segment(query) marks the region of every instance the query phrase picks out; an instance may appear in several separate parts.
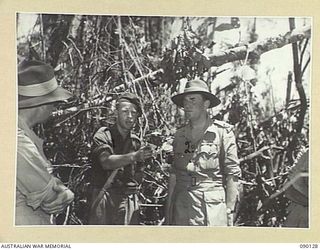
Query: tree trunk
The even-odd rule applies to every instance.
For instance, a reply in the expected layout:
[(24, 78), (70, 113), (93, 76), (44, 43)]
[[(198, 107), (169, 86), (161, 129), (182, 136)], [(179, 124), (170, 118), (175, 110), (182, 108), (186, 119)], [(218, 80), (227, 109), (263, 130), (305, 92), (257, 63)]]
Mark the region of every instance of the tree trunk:
[[(301, 107), (297, 122), (296, 131), (298, 133), (300, 133), (303, 127), (305, 114), (306, 114), (307, 106), (306, 94), (302, 85), (302, 79), (301, 66), (299, 62), (299, 53), (298, 48), (297, 41), (294, 41), (292, 44), (293, 59), (294, 67), (294, 75), (297, 91), (298, 91), (301, 103)], [(295, 22), (294, 18), (289, 18), (290, 31), (291, 30), (292, 32), (295, 28)]]

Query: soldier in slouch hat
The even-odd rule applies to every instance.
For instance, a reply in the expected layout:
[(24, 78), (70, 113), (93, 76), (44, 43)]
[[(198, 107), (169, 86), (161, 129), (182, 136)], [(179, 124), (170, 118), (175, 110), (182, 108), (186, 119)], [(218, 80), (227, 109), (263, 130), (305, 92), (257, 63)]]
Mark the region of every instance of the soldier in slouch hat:
[(51, 224), (50, 217), (51, 214), (59, 214), (73, 201), (74, 195), (61, 181), (50, 174), (51, 164), (47, 159), (43, 151), (43, 141), (33, 132), (32, 128), (39, 123), (44, 123), (51, 115), (55, 108), (55, 104), (65, 101), (73, 95), (68, 91), (59, 86), (54, 75), (54, 71), (52, 67), (40, 61), (30, 60), (32, 61), (23, 61), (18, 68), (18, 120), (17, 143), (17, 161), (16, 184), (16, 198), (15, 221), (16, 225), (42, 225)]

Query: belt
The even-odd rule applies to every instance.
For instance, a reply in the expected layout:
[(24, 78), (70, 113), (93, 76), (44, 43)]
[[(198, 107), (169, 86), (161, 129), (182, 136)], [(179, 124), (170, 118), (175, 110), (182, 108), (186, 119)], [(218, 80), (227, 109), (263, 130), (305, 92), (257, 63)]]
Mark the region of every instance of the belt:
[(178, 186), (180, 183), (180, 185), (188, 187), (194, 187), (198, 186), (203, 183), (207, 184), (211, 186), (220, 187), (222, 187), (222, 181), (220, 182), (212, 177), (205, 177), (190, 175), (181, 175), (177, 174), (176, 177), (176, 181)]
[[(113, 185), (105, 191), (109, 191), (118, 194), (123, 194), (127, 195), (132, 194), (137, 194), (139, 191), (139, 186), (137, 185), (133, 185), (130, 183), (126, 183), (122, 185)], [(93, 190), (93, 192), (99, 193), (100, 192), (102, 188), (98, 187), (94, 187)]]

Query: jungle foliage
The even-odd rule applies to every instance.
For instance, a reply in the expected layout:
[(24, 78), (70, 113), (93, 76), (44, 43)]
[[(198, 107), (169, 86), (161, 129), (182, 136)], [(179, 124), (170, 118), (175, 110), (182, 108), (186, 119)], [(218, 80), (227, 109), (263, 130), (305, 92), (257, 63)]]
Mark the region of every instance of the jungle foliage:
[[(59, 215), (59, 223), (80, 225), (86, 224), (87, 202), (87, 192), (90, 181), (92, 136), (99, 127), (114, 123), (114, 101), (118, 95), (128, 90), (137, 94), (141, 99), (143, 114), (134, 130), (143, 141), (153, 144), (159, 152), (158, 156), (146, 163), (144, 180), (140, 189), (140, 195), (144, 204), (141, 210), (141, 224), (156, 225), (163, 223), (163, 206), (166, 197), (168, 174), (172, 157), (170, 144), (176, 127), (180, 126), (184, 121), (182, 112), (171, 103), (170, 96), (178, 90), (183, 81), (197, 77), (203, 79), (211, 88), (217, 75), (223, 72), (218, 66), (231, 62), (234, 69), (257, 71), (261, 54), (283, 46), (293, 46), (294, 67), (288, 75), (288, 92), (286, 104), (279, 111), (274, 108), (271, 89), (258, 97), (251, 89), (259, 83), (256, 77), (246, 78), (235, 74), (227, 86), (216, 88), (216, 94), (222, 101), (221, 109), (210, 113), (216, 119), (224, 120), (234, 125), (242, 171), (240, 202), (237, 207), (236, 226), (281, 226), (285, 219), (288, 201), (283, 194), (270, 199), (282, 186), (286, 179), (289, 170), (299, 152), (308, 146), (309, 123), (308, 118), (308, 101), (302, 83), (302, 77), (310, 60), (302, 61), (309, 45), (310, 31), (308, 27), (297, 35), (293, 34), (295, 20), (290, 18), (291, 28), (287, 33), (257, 43), (258, 34), (255, 29), (255, 21), (249, 29), (246, 44), (215, 44), (214, 33), (240, 28), (240, 19), (232, 16), (228, 22), (218, 24), (217, 17), (196, 18), (124, 16), (97, 16), (81, 15), (39, 14), (35, 25), (27, 38), (18, 40), (18, 61), (32, 58), (46, 61), (54, 67), (58, 81), (64, 87), (74, 93), (75, 98), (61, 107), (44, 127), (37, 127), (37, 134), (46, 139), (45, 146), (47, 156), (53, 162), (54, 172), (75, 194), (75, 200), (66, 214)], [(290, 92), (295, 86), (298, 90), (300, 99), (290, 100)], [(173, 27), (178, 20), (182, 24), (177, 36), (172, 37)], [(224, 51), (217, 53), (212, 49), (218, 45)], [(194, 21), (201, 23), (195, 28), (191, 26)]]

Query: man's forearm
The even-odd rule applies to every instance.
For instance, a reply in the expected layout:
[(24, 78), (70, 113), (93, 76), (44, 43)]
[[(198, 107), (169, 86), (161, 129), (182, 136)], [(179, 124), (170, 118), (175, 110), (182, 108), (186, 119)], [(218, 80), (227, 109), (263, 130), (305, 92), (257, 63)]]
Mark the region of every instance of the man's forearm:
[(165, 216), (168, 224), (170, 223), (172, 218), (171, 217), (171, 213), (172, 199), (176, 183), (176, 175), (174, 174), (170, 174), (168, 185), (168, 195), (166, 200), (165, 209)]
[(99, 158), (100, 158), (100, 162), (103, 169), (108, 170), (112, 170), (126, 166), (126, 165), (134, 163), (136, 160), (136, 152), (132, 152), (130, 153), (129, 153), (121, 155), (111, 155), (107, 153), (102, 153)]
[(236, 202), (238, 198), (238, 177), (232, 175), (228, 175), (226, 179), (226, 206), (232, 210), (234, 210)]
[(49, 214), (54, 214), (61, 213), (65, 208), (67, 206), (73, 201), (74, 197), (74, 193), (65, 186), (62, 183), (59, 179), (55, 178), (57, 182), (52, 188), (51, 197), (47, 197), (42, 201), (41, 206), (42, 210)]

